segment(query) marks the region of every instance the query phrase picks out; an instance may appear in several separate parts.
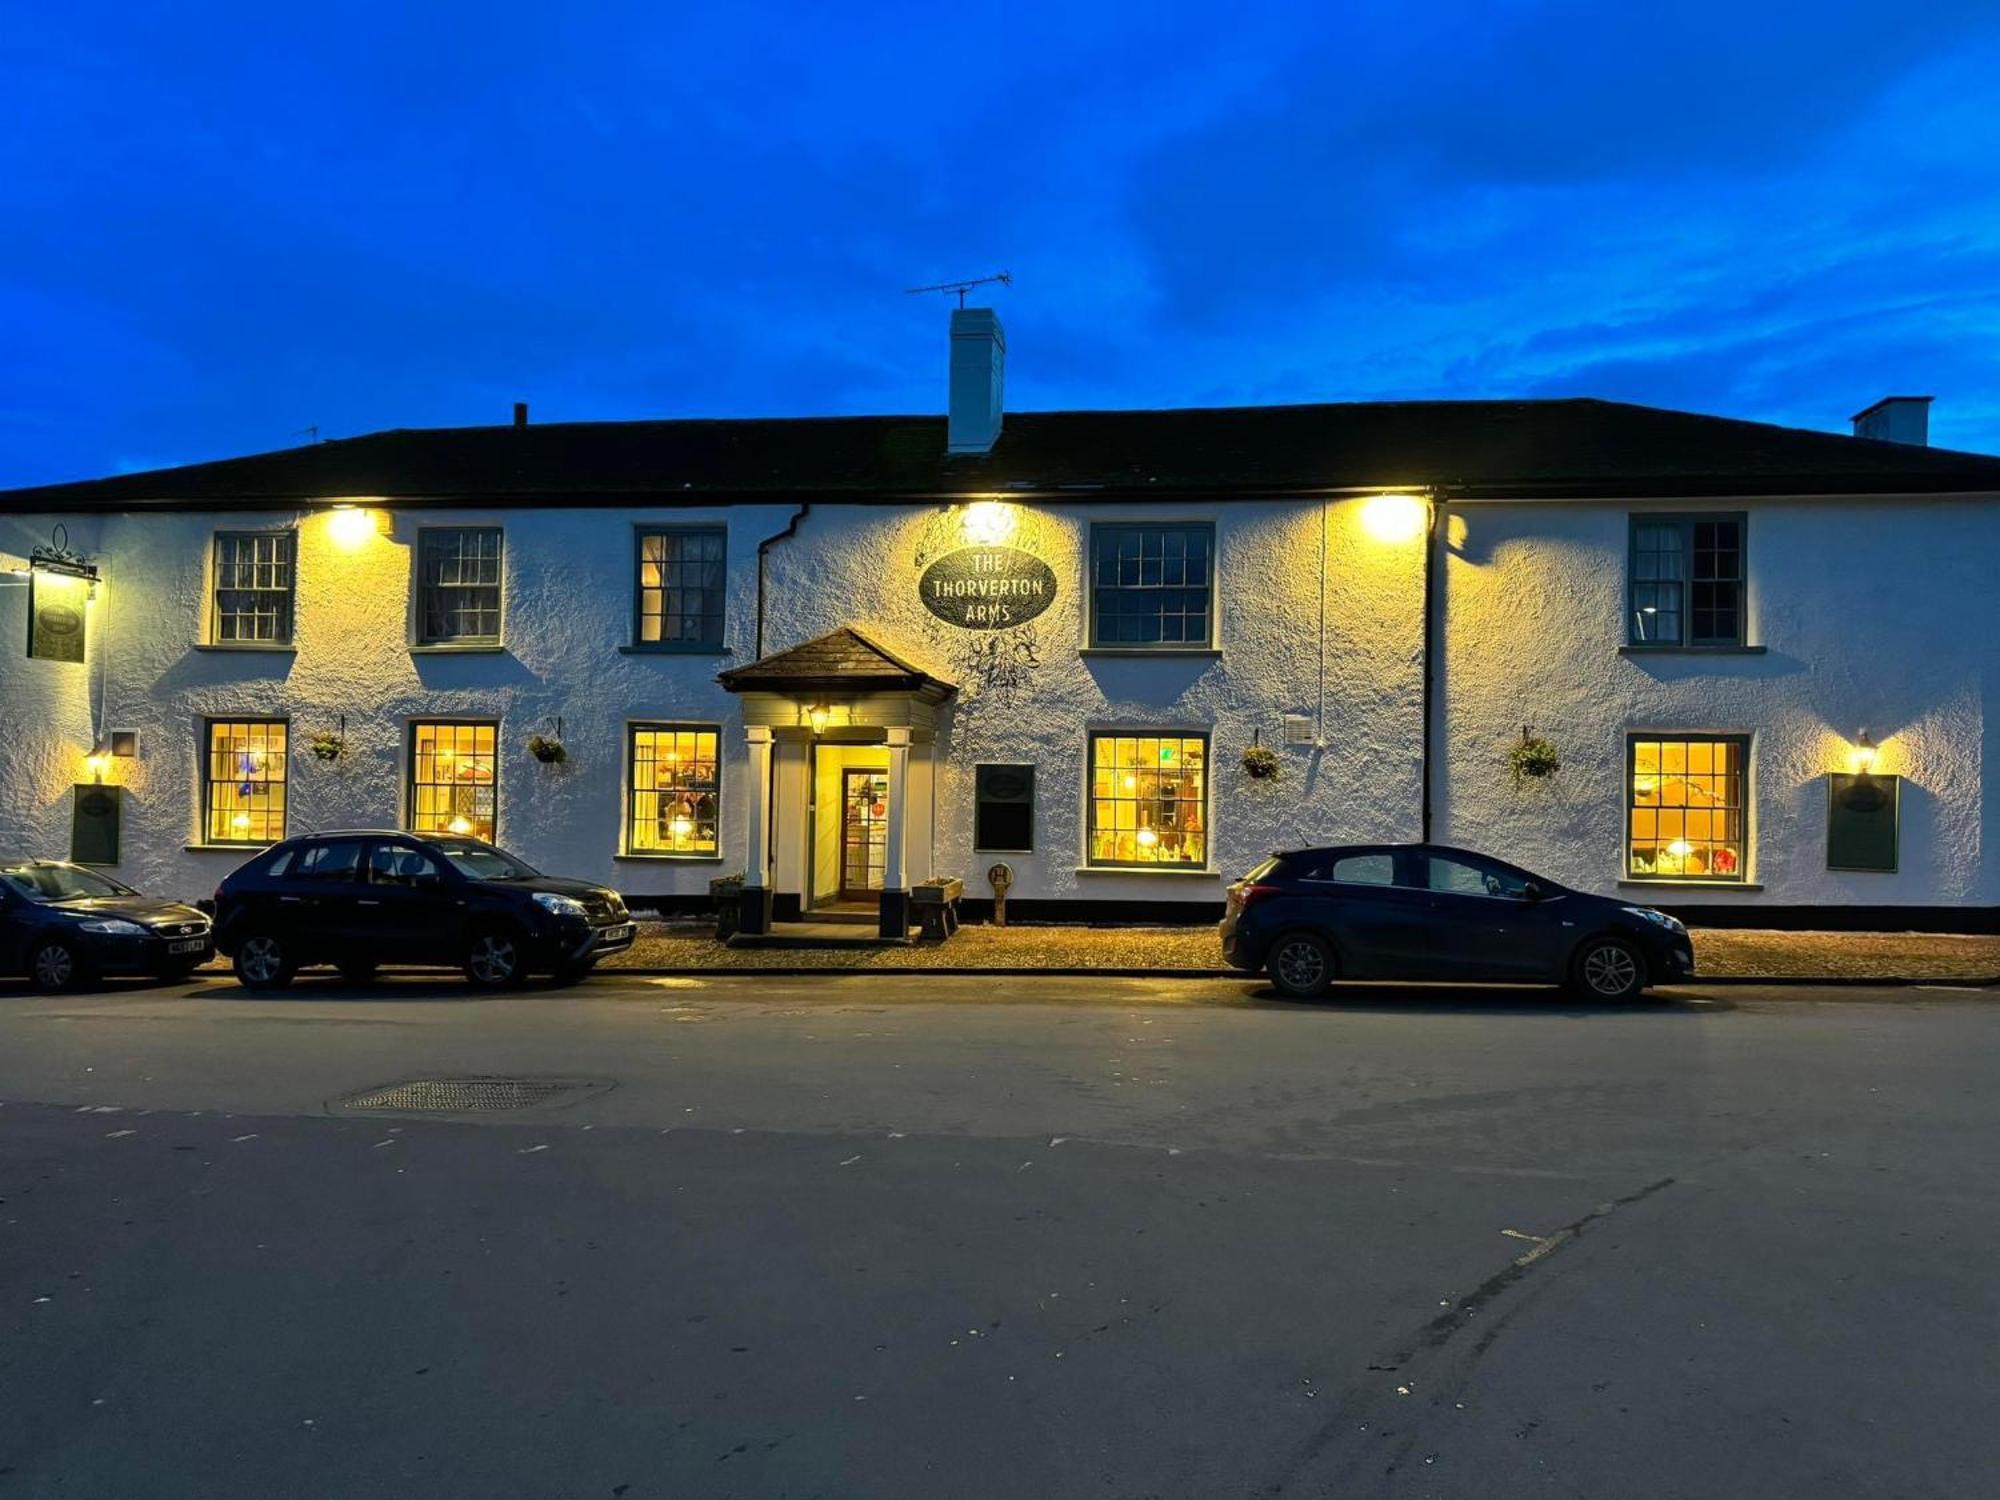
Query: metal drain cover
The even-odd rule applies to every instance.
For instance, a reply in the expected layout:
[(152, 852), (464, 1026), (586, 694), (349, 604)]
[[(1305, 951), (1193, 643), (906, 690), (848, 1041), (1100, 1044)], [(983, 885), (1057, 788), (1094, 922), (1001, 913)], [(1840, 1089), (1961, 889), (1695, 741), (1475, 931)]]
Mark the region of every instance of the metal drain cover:
[(483, 1114), (565, 1106), (613, 1087), (609, 1080), (572, 1078), (475, 1076), (451, 1078), (419, 1078), (366, 1090), (335, 1101), (341, 1110), (368, 1113), (416, 1113)]

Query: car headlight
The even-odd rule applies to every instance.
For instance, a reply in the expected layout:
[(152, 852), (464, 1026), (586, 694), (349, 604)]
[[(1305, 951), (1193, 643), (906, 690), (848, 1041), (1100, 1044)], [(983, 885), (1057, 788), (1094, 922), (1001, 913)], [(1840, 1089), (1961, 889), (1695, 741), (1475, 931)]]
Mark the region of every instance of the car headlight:
[(1673, 932), (1681, 933), (1686, 931), (1684, 923), (1672, 916), (1654, 909), (1634, 906), (1628, 906), (1621, 908), (1625, 913), (1638, 917)]
[(139, 923), (123, 919), (109, 918), (82, 922), (80, 925), (82, 930), (101, 934), (127, 936), (146, 936), (147, 929)]
[(556, 893), (538, 892), (533, 894), (534, 901), (544, 909), (554, 915), (560, 916), (587, 917), (587, 912), (583, 905), (573, 898)]

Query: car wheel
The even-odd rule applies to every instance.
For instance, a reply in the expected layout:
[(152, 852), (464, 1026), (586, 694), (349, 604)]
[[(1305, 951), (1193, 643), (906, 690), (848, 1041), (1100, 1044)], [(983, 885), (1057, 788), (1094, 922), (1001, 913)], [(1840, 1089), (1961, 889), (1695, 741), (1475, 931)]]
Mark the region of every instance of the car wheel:
[(337, 967), (342, 980), (351, 985), (364, 985), (373, 981), (376, 976), (378, 965), (372, 960), (354, 960), (340, 963)]
[(1573, 964), (1572, 989), (1582, 997), (1598, 1001), (1627, 1001), (1635, 998), (1646, 988), (1647, 976), (1643, 957), (1628, 944), (1615, 938), (1596, 938), (1587, 941), (1578, 952)]
[(274, 933), (259, 930), (242, 939), (233, 958), (233, 970), (240, 983), (253, 990), (274, 990), (286, 988), (292, 981), (297, 967), (288, 945)]
[(1311, 998), (1324, 993), (1335, 976), (1335, 963), (1332, 949), (1324, 940), (1310, 933), (1292, 933), (1280, 937), (1273, 945), (1266, 958), (1266, 970), (1274, 986), (1283, 994), (1292, 998)]
[(84, 962), (70, 943), (61, 939), (49, 939), (36, 946), (29, 955), (28, 971), (31, 981), (38, 990), (54, 993), (70, 991), (81, 986), (87, 976)]
[(508, 928), (496, 926), (484, 929), (475, 934), (468, 945), (463, 965), (465, 976), (472, 985), (487, 989), (509, 988), (522, 983), (526, 977), (525, 957), (516, 934)]

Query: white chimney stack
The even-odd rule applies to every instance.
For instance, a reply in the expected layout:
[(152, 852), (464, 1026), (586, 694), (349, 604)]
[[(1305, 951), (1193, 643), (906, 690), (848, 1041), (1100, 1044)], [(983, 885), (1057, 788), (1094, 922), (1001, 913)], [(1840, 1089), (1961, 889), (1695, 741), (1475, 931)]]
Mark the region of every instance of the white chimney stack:
[(1890, 396), (1878, 401), (1852, 417), (1853, 432), (1856, 437), (1924, 446), (1928, 443), (1928, 408), (1934, 398), (1927, 396)]
[(972, 455), (989, 453), (1000, 433), (1003, 414), (1005, 336), (996, 314), (990, 309), (961, 307), (951, 312), (948, 413), (948, 453)]

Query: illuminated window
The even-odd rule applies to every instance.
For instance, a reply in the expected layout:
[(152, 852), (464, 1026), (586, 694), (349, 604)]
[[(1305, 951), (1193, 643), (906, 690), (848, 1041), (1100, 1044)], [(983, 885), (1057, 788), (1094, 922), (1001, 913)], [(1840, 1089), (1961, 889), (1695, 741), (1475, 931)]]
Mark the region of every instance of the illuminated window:
[(719, 852), (719, 783), (718, 732), (715, 728), (641, 724), (630, 728), (630, 807), (626, 853), (633, 854), (713, 856)]
[(418, 833), (450, 833), (494, 841), (497, 818), (496, 722), (479, 722), (418, 722), (411, 725), (408, 799), (408, 828)]
[(267, 532), (219, 532), (214, 539), (211, 612), (213, 644), (252, 643), (262, 645), (285, 645), (292, 640), (294, 587), (294, 534), (289, 531)]
[(1635, 646), (1741, 646), (1745, 639), (1744, 517), (1738, 516), (1665, 516), (1641, 514), (1632, 516), (1628, 591), (1630, 603), (1628, 642)]
[(1628, 874), (1635, 878), (1740, 881), (1745, 880), (1747, 801), (1747, 739), (1740, 737), (1664, 738), (1633, 736), (1629, 740), (1628, 813)]
[(1208, 524), (1172, 525), (1106, 525), (1092, 527), (1091, 645), (1110, 647), (1208, 646), (1213, 635), (1212, 580), (1213, 526)]
[(424, 529), (419, 535), (418, 639), (420, 644), (497, 644), (500, 638), (503, 532), (497, 527)]
[(715, 650), (722, 646), (725, 573), (725, 533), (718, 528), (645, 530), (638, 534), (637, 645), (665, 650)]
[(287, 722), (283, 720), (207, 721), (203, 779), (203, 842), (214, 844), (266, 845), (284, 839), (286, 827)]
[(1206, 736), (1130, 736), (1105, 733), (1091, 736), (1091, 787), (1088, 861), (1091, 865), (1205, 867), (1207, 862), (1205, 769), (1208, 749)]

